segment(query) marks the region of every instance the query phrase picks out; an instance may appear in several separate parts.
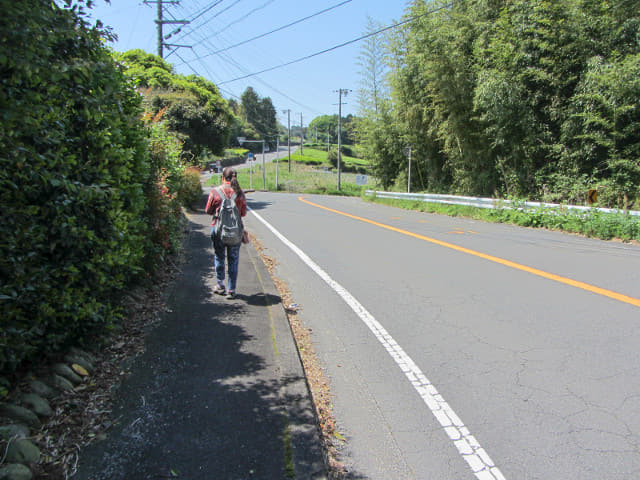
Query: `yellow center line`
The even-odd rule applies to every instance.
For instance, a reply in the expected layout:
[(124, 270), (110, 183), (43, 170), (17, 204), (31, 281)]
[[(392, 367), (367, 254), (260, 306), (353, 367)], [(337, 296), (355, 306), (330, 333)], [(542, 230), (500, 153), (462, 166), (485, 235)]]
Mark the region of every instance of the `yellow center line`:
[(320, 205), (309, 201), (301, 196), (299, 200), (310, 205), (338, 214), (406, 235), (477, 257), (551, 280), (578, 288), (628, 304), (640, 307), (640, 299), (632, 297), (609, 290), (547, 272), (510, 261), (453, 244), (415, 233), (351, 214)]

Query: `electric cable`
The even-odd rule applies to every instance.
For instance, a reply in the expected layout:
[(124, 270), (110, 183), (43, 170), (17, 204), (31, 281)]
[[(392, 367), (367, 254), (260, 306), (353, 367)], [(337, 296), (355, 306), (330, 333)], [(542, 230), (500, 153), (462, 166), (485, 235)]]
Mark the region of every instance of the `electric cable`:
[(235, 44), (202, 56), (199, 58), (204, 58), (215, 55), (242, 45), (249, 43), (300, 23), (327, 12), (331, 10), (349, 3), (354, 0), (347, 0), (332, 6), (325, 9), (312, 14), (306, 17), (299, 19), (287, 24), (272, 30)]
[(458, 0), (425, 13), (394, 24), (383, 28), (371, 33), (363, 35), (357, 38), (323, 50), (293, 60), (276, 66), (271, 67), (240, 77), (224, 81), (218, 83), (221, 85), (234, 82), (240, 80), (288, 66), (297, 63), (307, 60), (312, 58), (344, 47), (379, 34), (383, 32), (406, 24), (412, 22), (441, 10), (451, 7), (464, 0)]
[[(185, 38), (194, 33), (199, 29), (220, 15), (224, 13), (232, 8), (242, 0), (236, 0), (236, 1), (224, 9), (214, 15), (203, 23), (195, 27), (191, 27), (191, 31), (187, 32), (175, 41), (179, 41)], [(167, 57), (171, 55), (175, 50), (168, 53)], [(193, 47), (201, 43), (202, 41), (192, 46)], [(181, 30), (182, 29), (177, 29), (176, 33)], [(214, 36), (221, 32), (217, 32)], [(273, 1), (275, 0), (270, 0)]]
[[(217, 32), (204, 39), (208, 40), (210, 38), (214, 37), (225, 31), (232, 26), (241, 22), (247, 19), (251, 15), (260, 10), (266, 7), (270, 4), (276, 0), (267, 0), (265, 3), (240, 17), (234, 20), (229, 23), (223, 28)], [(195, 44), (194, 46), (199, 45), (202, 41)]]
[(196, 14), (193, 18), (188, 18), (189, 22), (192, 22), (206, 13), (224, 1), (225, 0), (219, 0), (212, 2), (212, 3), (209, 7), (205, 7), (201, 12)]
[[(201, 65), (205, 70), (209, 76), (209, 78), (215, 78), (215, 77), (204, 62), (201, 61), (203, 57), (198, 57), (195, 59), (188, 62), (178, 53), (177, 52), (177, 48), (170, 52), (176, 54), (176, 56), (183, 62), (177, 66), (185, 65), (196, 75), (200, 77), (206, 78), (190, 64), (194, 61), (200, 61)], [(263, 80), (258, 78), (257, 81), (265, 86), (269, 89), (277, 93), (291, 102), (301, 107), (318, 114), (316, 110), (297, 101)], [(225, 55), (227, 63), (232, 64), (239, 70), (246, 73), (248, 70), (233, 59)], [(219, 91), (223, 92), (241, 102), (241, 97), (226, 89), (216, 86)], [(203, 10), (199, 15), (197, 14), (195, 18), (201, 16), (215, 6), (225, 0), (219, 0), (208, 7), (206, 11)], [(173, 20), (177, 20), (175, 16), (172, 12), (165, 10), (166, 15)], [(237, 3), (242, 0), (238, 0), (224, 10), (227, 10)], [(209, 39), (202, 37), (199, 43), (203, 43)], [(266, 130), (264, 125), (260, 124), (259, 126), (262, 130)], [(256, 10), (268, 5), (266, 4), (262, 7), (258, 7)], [(212, 18), (214, 18), (222, 12), (220, 12)], [(348, 2), (343, 2), (343, 4), (351, 1), (353, 0), (348, 0)], [(330, 9), (325, 9), (323, 12), (328, 10)], [(300, 23), (300, 20), (295, 23)], [(314, 16), (322, 12), (313, 15)], [(335, 8), (335, 6), (330, 8)]]
[[(285, 98), (295, 104), (306, 110), (316, 114), (321, 114), (317, 110), (302, 103), (296, 100), (264, 80), (260, 78), (255, 78), (255, 80), (274, 92)], [(249, 70), (243, 66), (235, 59), (226, 54), (220, 56), (227, 64), (233, 65), (238, 70), (244, 73), (249, 73)], [(210, 75), (211, 80), (215, 78), (211, 73), (204, 62), (200, 63)], [(197, 57), (195, 60), (201, 61), (203, 57)], [(208, 43), (211, 42), (207, 39), (203, 40)], [(183, 58), (179, 58), (184, 62), (185, 62)], [(263, 54), (259, 54), (262, 58)], [(175, 66), (181, 66), (181, 64)]]

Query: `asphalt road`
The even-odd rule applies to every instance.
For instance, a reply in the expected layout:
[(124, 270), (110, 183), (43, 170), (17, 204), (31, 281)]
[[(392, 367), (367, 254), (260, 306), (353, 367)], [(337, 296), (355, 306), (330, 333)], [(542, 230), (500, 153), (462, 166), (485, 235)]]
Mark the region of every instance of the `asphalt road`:
[(335, 398), (334, 412), (346, 442), (342, 454), (353, 478), (382, 479), (541, 479), (620, 480), (640, 477), (640, 247), (551, 232), (412, 212), (366, 203), (359, 199), (255, 192), (249, 195), (250, 212), (245, 223), (278, 262), (277, 275), (287, 282), (312, 336)]

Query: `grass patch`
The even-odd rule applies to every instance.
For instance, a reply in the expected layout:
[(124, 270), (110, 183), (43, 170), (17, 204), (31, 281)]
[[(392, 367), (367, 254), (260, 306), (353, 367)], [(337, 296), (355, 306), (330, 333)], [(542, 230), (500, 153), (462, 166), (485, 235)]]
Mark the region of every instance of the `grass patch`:
[(291, 431), (290, 424), (288, 416), (284, 413), (284, 427), (283, 436), (284, 456), (285, 470), (287, 478), (295, 479), (295, 471), (293, 459), (293, 449), (291, 435)]
[(240, 148), (233, 148), (225, 149), (225, 156), (244, 156), (250, 151), (246, 148), (243, 148), (239, 147)]
[[(322, 165), (330, 168), (334, 168), (328, 159), (328, 154), (326, 150), (306, 147), (303, 155), (298, 149), (292, 156), (292, 161), (305, 163), (313, 165)], [(342, 154), (341, 159), (342, 164), (346, 169), (357, 167), (368, 167), (369, 163), (367, 160)]]
[(607, 240), (615, 238), (625, 241), (640, 241), (640, 218), (626, 213), (609, 214), (600, 212), (594, 209), (586, 212), (558, 208), (516, 209), (501, 208), (495, 209), (485, 209), (468, 206), (450, 205), (409, 200), (390, 199), (378, 198), (374, 195), (363, 197), (369, 201), (404, 209), (453, 216), (457, 216), (495, 223), (507, 223), (525, 227), (542, 228), (580, 234), (585, 236)]
[[(355, 174), (347, 173), (341, 173), (341, 189), (337, 190), (337, 173), (325, 171), (317, 166), (303, 163), (292, 162), (290, 173), (287, 160), (280, 159), (278, 171), (278, 188), (276, 188), (276, 162), (266, 163), (265, 176), (265, 185), (263, 189), (263, 175), (261, 163), (254, 165), (251, 173), (248, 168), (238, 169), (238, 180), (243, 189), (292, 192), (297, 193), (354, 196), (361, 196), (365, 187), (355, 184)], [(216, 186), (219, 182), (219, 175), (213, 175), (207, 182), (207, 186)], [(291, 159), (294, 160), (294, 154)]]

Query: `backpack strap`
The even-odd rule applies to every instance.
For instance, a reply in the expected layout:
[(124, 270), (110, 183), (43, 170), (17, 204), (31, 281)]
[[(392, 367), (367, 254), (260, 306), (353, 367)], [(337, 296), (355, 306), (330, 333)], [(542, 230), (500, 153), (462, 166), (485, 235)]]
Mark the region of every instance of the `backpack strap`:
[(237, 194), (234, 190), (231, 197), (227, 197), (222, 188), (222, 186), (216, 186), (215, 189), (222, 200), (226, 199), (224, 198), (230, 199), (235, 201), (235, 200), (237, 196)]
[(214, 213), (213, 218), (217, 220), (219, 217), (220, 210), (224, 201), (225, 196), (220, 185), (214, 188), (221, 200), (220, 204)]

